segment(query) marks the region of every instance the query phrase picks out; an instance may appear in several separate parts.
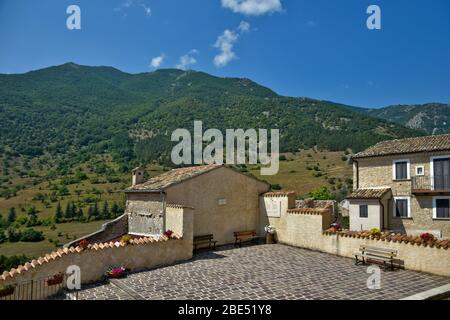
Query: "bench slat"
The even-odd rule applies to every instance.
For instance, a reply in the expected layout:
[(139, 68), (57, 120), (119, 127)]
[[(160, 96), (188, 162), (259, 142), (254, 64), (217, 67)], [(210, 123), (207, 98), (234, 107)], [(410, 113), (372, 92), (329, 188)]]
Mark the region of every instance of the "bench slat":
[(359, 257), (363, 257), (365, 258), (376, 259), (386, 261), (392, 261), (392, 258), (390, 257), (385, 257), (376, 255), (366, 254), (355, 254)]
[(379, 248), (375, 247), (365, 246), (361, 245), (363, 246), (360, 246), (360, 251), (374, 251), (387, 252), (397, 254), (397, 250), (391, 249)]

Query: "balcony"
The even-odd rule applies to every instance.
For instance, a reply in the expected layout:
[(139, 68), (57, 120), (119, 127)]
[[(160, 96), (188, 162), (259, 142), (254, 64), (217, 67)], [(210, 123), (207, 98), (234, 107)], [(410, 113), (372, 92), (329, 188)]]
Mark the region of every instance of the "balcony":
[(450, 195), (450, 175), (441, 175), (439, 176), (420, 176), (412, 177), (412, 193), (418, 195)]

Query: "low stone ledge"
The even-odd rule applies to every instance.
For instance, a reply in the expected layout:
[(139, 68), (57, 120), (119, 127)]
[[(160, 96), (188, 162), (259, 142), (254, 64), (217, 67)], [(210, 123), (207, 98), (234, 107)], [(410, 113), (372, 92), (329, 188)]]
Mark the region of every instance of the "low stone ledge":
[(402, 234), (390, 233), (382, 233), (379, 235), (374, 235), (367, 231), (351, 231), (347, 230), (339, 231), (329, 229), (325, 231), (324, 230), (323, 235), (330, 236), (334, 235), (346, 238), (353, 238), (373, 240), (383, 241), (397, 243), (402, 243), (440, 249), (441, 248), (446, 250), (450, 248), (450, 240), (439, 240), (435, 239), (426, 241), (419, 236), (410, 236)]
[(18, 275), (22, 275), (26, 272), (43, 266), (61, 258), (67, 255), (75, 255), (92, 251), (99, 251), (109, 249), (113, 249), (128, 246), (139, 246), (157, 243), (166, 242), (170, 240), (182, 240), (181, 235), (173, 235), (170, 237), (164, 236), (152, 237), (144, 237), (136, 239), (131, 239), (128, 244), (120, 241), (90, 244), (84, 248), (79, 246), (75, 247), (65, 248), (58, 249), (58, 250), (47, 254), (17, 267), (18, 268), (13, 268), (9, 271), (4, 271), (0, 277), (0, 281), (10, 280)]

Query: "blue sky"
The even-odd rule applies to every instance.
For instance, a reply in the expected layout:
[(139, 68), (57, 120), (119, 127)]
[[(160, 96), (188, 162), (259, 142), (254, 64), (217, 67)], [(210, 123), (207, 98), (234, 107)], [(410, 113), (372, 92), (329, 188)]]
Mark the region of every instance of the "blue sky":
[[(379, 107), (394, 104), (437, 102), (450, 102), (450, 0), (397, 0), (393, 1), (339, 0), (140, 0), (0, 0), (0, 73), (18, 73), (68, 62), (90, 65), (109, 65), (130, 73), (153, 71), (157, 67), (163, 68), (182, 67), (206, 72), (220, 76), (245, 77), (267, 86), (284, 95), (309, 97), (366, 107)], [(71, 3), (81, 7), (81, 30), (68, 30), (66, 26), (66, 9)], [(372, 4), (380, 5), (382, 15), (382, 30), (368, 30), (366, 8)]]

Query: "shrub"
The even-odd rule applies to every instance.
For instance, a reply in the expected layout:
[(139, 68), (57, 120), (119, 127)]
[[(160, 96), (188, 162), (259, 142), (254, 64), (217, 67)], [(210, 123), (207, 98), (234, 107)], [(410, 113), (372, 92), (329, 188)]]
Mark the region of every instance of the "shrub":
[(27, 242), (37, 242), (41, 241), (45, 239), (42, 231), (38, 231), (31, 228), (29, 228), (22, 232), (20, 239), (20, 241)]
[(376, 228), (372, 229), (369, 231), (369, 234), (373, 236), (377, 236), (381, 235), (381, 230), (380, 230)]
[(129, 244), (132, 238), (130, 235), (123, 235), (121, 238), (121, 242), (127, 244)]
[(278, 184), (272, 184), (271, 189), (276, 191), (281, 190), (282, 190), (282, 186)]
[(16, 242), (20, 241), (21, 235), (20, 231), (14, 228), (9, 228), (8, 231), (8, 238), (9, 242)]
[(8, 271), (12, 268), (15, 268), (26, 263), (26, 262), (30, 261), (30, 258), (29, 258), (24, 255), (7, 257), (3, 255), (0, 255), (0, 273), (3, 273), (4, 271)]

